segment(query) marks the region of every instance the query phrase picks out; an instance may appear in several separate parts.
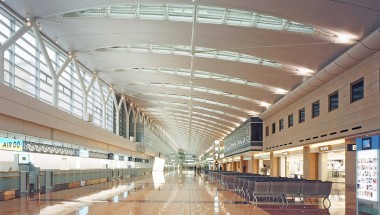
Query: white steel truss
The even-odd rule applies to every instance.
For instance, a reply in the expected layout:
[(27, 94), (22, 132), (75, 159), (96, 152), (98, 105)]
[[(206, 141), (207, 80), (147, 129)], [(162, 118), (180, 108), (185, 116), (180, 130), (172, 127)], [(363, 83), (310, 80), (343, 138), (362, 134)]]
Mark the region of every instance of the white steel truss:
[[(95, 108), (100, 109), (100, 116), (99, 123), (93, 123), (99, 126), (112, 131), (112, 126), (107, 128), (107, 120), (109, 120), (109, 113), (113, 112), (111, 107), (114, 102), (113, 97), (116, 92), (109, 86), (99, 78), (98, 74), (90, 71), (77, 61), (76, 54), (70, 52), (66, 53), (59, 47), (41, 34), (39, 27), (34, 18), (28, 18), (24, 21), (17, 18), (12, 14), (0, 7), (0, 14), (5, 18), (9, 19), (9, 23), (13, 23), (12, 26), (8, 26), (10, 34), (0, 34), (6, 39), (0, 43), (0, 84), (6, 84), (13, 88), (15, 84), (5, 79), (5, 74), (12, 76), (7, 79), (13, 79), (15, 75), (5, 69), (5, 62), (9, 62), (9, 65), (16, 65), (18, 64), (6, 58), (4, 53), (11, 49), (22, 57), (28, 48), (24, 48), (23, 53), (14, 51), (14, 46), (22, 39), (25, 44), (30, 45), (34, 45), (34, 43), (29, 41), (24, 42), (25, 38), (35, 40), (36, 45), (38, 45), (37, 55), (37, 59), (41, 65), (46, 67), (48, 74), (44, 76), (44, 81), (50, 84), (51, 79), (51, 101), (47, 101), (40, 98), (39, 94), (42, 90), (38, 84), (34, 86), (38, 92), (34, 94), (28, 94), (51, 104), (58, 108), (62, 108), (59, 104), (62, 94), (68, 90), (72, 98), (74, 93), (71, 88), (65, 85), (63, 80), (67, 74), (68, 68), (70, 68), (71, 75), (76, 74), (80, 92), (74, 92), (80, 96), (82, 108), (81, 117), (88, 113), (89, 108), (88, 105), (90, 103), (89, 99), (94, 100), (93, 96), (95, 88), (98, 90), (97, 95), (97, 99), (101, 106)], [(166, 144), (171, 145), (170, 150), (176, 153), (177, 149), (172, 138), (159, 126), (144, 113), (136, 107), (130, 106), (129, 111), (124, 99), (122, 100), (126, 113), (127, 131), (129, 131), (129, 117), (131, 112), (136, 113), (134, 122), (139, 121), (147, 126), (160, 139), (164, 141), (170, 141)], [(115, 114), (118, 116), (121, 108), (119, 103)], [(136, 133), (136, 125), (133, 131)], [(43, 70), (38, 68), (40, 73)], [(118, 131), (118, 120), (117, 123), (116, 121)], [(40, 55), (43, 58), (39, 59)]]

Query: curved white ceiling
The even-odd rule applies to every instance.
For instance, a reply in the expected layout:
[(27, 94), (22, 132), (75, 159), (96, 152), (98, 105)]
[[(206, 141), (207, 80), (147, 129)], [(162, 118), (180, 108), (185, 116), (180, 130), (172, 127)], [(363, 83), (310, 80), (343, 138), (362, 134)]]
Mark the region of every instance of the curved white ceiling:
[[(109, 0), (105, 3), (101, 0), (71, 0), (61, 1), (39, 0), (32, 1), (12, 0), (4, 3), (23, 17), (36, 17), (45, 35), (57, 41), (62, 48), (68, 51), (75, 51), (80, 62), (92, 70), (98, 72), (101, 78), (127, 97), (152, 119), (162, 127), (178, 148), (186, 150), (193, 154), (199, 155), (208, 149), (215, 139), (221, 139), (251, 116), (260, 114), (305, 81), (313, 79), (318, 71), (331, 62), (358, 41), (380, 26), (379, 12), (380, 8), (380, 1), (330, 1), (326, 0), (312, 1), (286, 0), (220, 0), (216, 1), (206, 0), (158, 0), (135, 1)], [(154, 147), (157, 150), (171, 150), (170, 147)], [(341, 38), (349, 38), (348, 43), (342, 42)]]

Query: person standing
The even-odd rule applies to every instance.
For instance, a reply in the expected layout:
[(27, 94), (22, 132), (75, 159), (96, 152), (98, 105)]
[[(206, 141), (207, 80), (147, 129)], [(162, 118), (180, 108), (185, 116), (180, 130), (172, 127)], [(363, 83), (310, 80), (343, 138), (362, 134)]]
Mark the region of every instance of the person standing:
[(268, 169), (266, 165), (267, 164), (264, 164), (262, 169), (260, 170), (262, 170), (262, 174), (265, 175), (269, 174), (268, 173)]

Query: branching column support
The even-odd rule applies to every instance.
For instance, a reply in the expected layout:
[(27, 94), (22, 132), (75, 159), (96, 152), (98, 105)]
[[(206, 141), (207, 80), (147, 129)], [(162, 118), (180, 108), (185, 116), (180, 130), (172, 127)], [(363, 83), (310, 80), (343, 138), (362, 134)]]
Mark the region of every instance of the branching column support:
[(38, 28), (36, 25), (33, 25), (33, 30), (37, 41), (41, 50), (46, 63), (47, 63), (48, 68), (53, 81), (52, 86), (53, 90), (52, 95), (52, 99), (53, 106), (57, 107), (58, 106), (58, 102), (59, 82), (59, 78), (67, 66), (70, 62), (72, 58), (73, 57), (70, 53), (67, 58), (61, 67), (56, 71), (53, 66), (52, 62), (47, 52), (47, 50), (45, 44)]
[(25, 25), (12, 35), (8, 38), (7, 38), (2, 45), (0, 42), (0, 84), (3, 84), (4, 82), (4, 52), (13, 44), (27, 32), (34, 26), (35, 26), (35, 21), (34, 19), (30, 19)]
[[(100, 92), (100, 96), (102, 101), (102, 128), (105, 129), (106, 129), (106, 112), (107, 102), (109, 99), (112, 91), (113, 94), (113, 89), (108, 89), (107, 95), (105, 97), (103, 91), (103, 90), (100, 79), (99, 78), (98, 73), (95, 73), (94, 76), (96, 77), (98, 86)], [(117, 134), (119, 134), (118, 132)], [(118, 124), (118, 121), (117, 122)]]
[(116, 114), (115, 112), (116, 116), (116, 120), (115, 125), (116, 125), (115, 132), (118, 136), (120, 132), (120, 115), (121, 107), (123, 103), (124, 99), (124, 96), (122, 96), (118, 104), (116, 97), (116, 92), (113, 90), (112, 89), (113, 93), (112, 91), (113, 97), (113, 101), (115, 108)]
[(137, 112), (137, 110), (133, 109), (133, 108), (132, 106), (133, 116), (133, 136), (135, 139), (136, 141), (136, 137), (137, 131), (136, 131), (137, 129), (137, 124), (138, 116), (139, 116)]
[(126, 114), (126, 137), (128, 140), (130, 136), (129, 133), (129, 125), (130, 115), (131, 107), (128, 109), (126, 102), (126, 99), (124, 99), (123, 102), (124, 109)]
[(88, 86), (87, 87), (85, 86), (83, 77), (80, 71), (80, 68), (78, 63), (76, 59), (77, 58), (73, 58), (76, 74), (77, 74), (82, 91), (83, 99), (82, 106), (83, 104), (83, 116), (86, 112), (87, 113), (88, 95), (89, 92), (91, 88), (95, 81), (96, 77), (97, 76), (93, 75), (91, 80)]

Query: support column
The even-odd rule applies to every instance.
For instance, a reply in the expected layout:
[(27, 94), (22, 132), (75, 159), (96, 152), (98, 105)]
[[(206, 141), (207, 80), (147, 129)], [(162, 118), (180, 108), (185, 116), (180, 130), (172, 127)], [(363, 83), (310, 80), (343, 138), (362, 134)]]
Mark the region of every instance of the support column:
[(252, 168), (252, 173), (255, 174), (259, 174), (259, 160), (254, 158), (254, 156), (252, 156), (252, 161), (251, 159), (253, 170)]
[(135, 140), (136, 141), (137, 140), (136, 135), (137, 137), (137, 128), (138, 114), (136, 109), (134, 120), (134, 127), (132, 128), (134, 128), (133, 132)]
[(303, 151), (303, 176), (305, 179), (312, 180), (317, 180), (318, 178), (318, 153), (310, 153), (310, 147), (308, 146), (304, 146)]
[(241, 172), (242, 174), (243, 170), (243, 156), (240, 156), (239, 164), (239, 168), (238, 172)]
[(4, 82), (4, 52), (2, 48), (2, 44), (0, 42), (0, 84), (3, 84)]
[(279, 159), (278, 157), (274, 157), (274, 152), (270, 152), (270, 175), (271, 177), (275, 177), (279, 176)]
[(58, 90), (59, 84), (59, 82), (57, 77), (52, 75), (52, 91), (53, 89), (52, 96), (52, 104), (54, 107), (58, 107), (58, 98), (59, 98), (58, 94), (59, 88)]
[(279, 160), (279, 176), (284, 177), (286, 177), (286, 157), (280, 157)]
[(356, 139), (352, 138), (354, 139), (346, 139), (345, 156), (345, 191), (346, 195), (345, 202), (346, 214), (352, 214), (352, 212), (356, 211), (356, 151), (347, 151), (347, 144), (356, 144)]
[(326, 153), (319, 153), (318, 158), (318, 180), (327, 181), (328, 175), (328, 154)]

